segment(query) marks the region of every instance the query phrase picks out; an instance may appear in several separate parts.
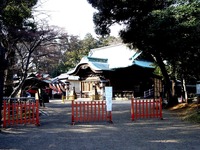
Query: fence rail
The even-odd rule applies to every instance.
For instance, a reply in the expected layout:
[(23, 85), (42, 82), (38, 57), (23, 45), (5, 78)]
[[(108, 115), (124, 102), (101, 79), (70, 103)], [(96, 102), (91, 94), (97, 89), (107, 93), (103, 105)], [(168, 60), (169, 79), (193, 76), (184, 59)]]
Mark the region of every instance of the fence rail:
[(158, 118), (163, 119), (162, 112), (162, 101), (161, 97), (160, 99), (133, 99), (135, 98), (131, 99), (131, 117), (132, 121), (136, 119), (143, 118)]
[(100, 101), (102, 100), (94, 101), (74, 101), (73, 99), (72, 104), (72, 125), (73, 125), (77, 122), (88, 122), (103, 121), (107, 121), (111, 123), (112, 123), (112, 112), (108, 112), (106, 109), (106, 101)]
[(34, 124), (38, 126), (40, 125), (39, 120), (39, 101), (34, 99), (35, 98), (4, 98), (3, 103), (2, 119), (3, 127), (6, 128), (7, 126), (21, 124)]

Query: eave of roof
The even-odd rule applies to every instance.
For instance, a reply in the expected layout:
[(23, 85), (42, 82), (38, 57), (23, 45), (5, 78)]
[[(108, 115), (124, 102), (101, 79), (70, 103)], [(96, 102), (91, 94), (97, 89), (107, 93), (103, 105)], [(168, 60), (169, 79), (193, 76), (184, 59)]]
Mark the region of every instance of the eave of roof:
[(138, 60), (134, 60), (133, 65), (135, 65), (145, 68), (153, 68), (151, 69), (155, 68), (155, 65), (154, 67), (152, 62)]
[(90, 67), (90, 68), (93, 72), (97, 72), (107, 70), (107, 71), (111, 69), (109, 69), (109, 64), (108, 64), (106, 59), (93, 58), (89, 57), (83, 57), (79, 64), (72, 70), (68, 71), (67, 74), (74, 74), (82, 67), (87, 66), (85, 67)]
[[(99, 73), (103, 71), (112, 71), (118, 68), (124, 68), (136, 65), (140, 67), (147, 68), (156, 68), (152, 65), (153, 63), (151, 62), (139, 60), (135, 60), (139, 57), (138, 56), (143, 52), (136, 49), (132, 50), (131, 50), (123, 44), (116, 44), (118, 45), (104, 47), (95, 49), (91, 49), (91, 50), (88, 56), (83, 57), (79, 63), (73, 70), (67, 72), (69, 73), (66, 74), (75, 75), (76, 75), (79, 70), (81, 69), (85, 69), (89, 67), (90, 67), (91, 70), (96, 73)], [(115, 56), (116, 54), (116, 58)]]

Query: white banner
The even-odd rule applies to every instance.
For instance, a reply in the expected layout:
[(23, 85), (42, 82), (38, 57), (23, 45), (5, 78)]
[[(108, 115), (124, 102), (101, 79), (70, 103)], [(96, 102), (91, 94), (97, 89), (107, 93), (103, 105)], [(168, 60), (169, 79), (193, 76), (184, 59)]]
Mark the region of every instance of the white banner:
[(196, 94), (200, 94), (200, 84), (196, 84)]
[(112, 97), (106, 97), (106, 105), (107, 111), (112, 111)]
[(105, 91), (106, 101), (106, 105), (107, 111), (112, 111), (112, 87), (105, 87)]
[(112, 97), (112, 87), (106, 86), (105, 89), (105, 96), (108, 97)]

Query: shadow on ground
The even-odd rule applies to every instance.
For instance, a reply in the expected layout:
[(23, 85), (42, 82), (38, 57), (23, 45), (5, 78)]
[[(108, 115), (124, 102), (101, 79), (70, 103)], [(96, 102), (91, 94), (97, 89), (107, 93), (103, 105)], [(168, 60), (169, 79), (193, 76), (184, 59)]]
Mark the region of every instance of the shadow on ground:
[(199, 149), (200, 129), (199, 125), (183, 122), (177, 118), (169, 110), (163, 110), (163, 115), (164, 121), (158, 118), (150, 119), (142, 119), (131, 121), (130, 101), (114, 101), (112, 111), (113, 124), (103, 121), (100, 122), (82, 123), (71, 125), (71, 102), (61, 103), (61, 100), (53, 100), (47, 103), (45, 108), (40, 109), (45, 113), (40, 116), (40, 120), (41, 126), (37, 127), (33, 125), (16, 126), (5, 129), (0, 134), (0, 149), (27, 149), (32, 150), (39, 149), (80, 150), (95, 150), (93, 149), (102, 150), (123, 150), (121, 149), (130, 150), (153, 150), (157, 149), (168, 150), (175, 150), (179, 149), (184, 150), (192, 149), (194, 150)]

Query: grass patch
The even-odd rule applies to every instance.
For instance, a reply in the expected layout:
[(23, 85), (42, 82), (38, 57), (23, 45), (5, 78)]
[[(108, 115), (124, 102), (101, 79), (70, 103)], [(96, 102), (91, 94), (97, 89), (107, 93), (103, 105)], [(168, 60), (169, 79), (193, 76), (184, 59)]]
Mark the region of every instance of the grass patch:
[(170, 108), (168, 109), (174, 112), (176, 112), (176, 115), (182, 120), (194, 123), (200, 123), (200, 104), (198, 104), (195, 102), (189, 104), (185, 103), (182, 103), (177, 105)]

